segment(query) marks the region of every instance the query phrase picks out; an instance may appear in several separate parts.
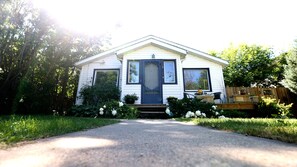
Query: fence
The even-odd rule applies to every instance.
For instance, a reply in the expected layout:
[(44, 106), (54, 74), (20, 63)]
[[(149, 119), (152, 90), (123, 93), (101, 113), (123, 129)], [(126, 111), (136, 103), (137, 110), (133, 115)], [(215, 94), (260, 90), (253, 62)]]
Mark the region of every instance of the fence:
[(291, 93), (290, 93), (289, 89), (281, 87), (277, 88), (269, 88), (251, 87), (226, 87), (226, 92), (227, 98), (228, 100), (233, 97), (237, 95), (247, 95), (251, 96), (262, 97), (262, 96), (274, 98), (278, 100), (280, 100), (281, 103), (292, 103), (293, 101), (290, 96)]

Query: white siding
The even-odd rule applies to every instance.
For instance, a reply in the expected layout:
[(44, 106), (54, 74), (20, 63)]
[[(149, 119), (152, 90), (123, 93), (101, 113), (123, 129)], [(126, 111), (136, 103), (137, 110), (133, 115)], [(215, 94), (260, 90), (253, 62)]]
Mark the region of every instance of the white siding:
[(95, 68), (96, 69), (119, 69), (120, 71), (119, 85), (123, 84), (122, 83), (121, 70), (122, 72), (121, 66), (121, 62), (117, 59), (116, 55), (113, 54), (113, 55), (106, 56), (91, 63), (87, 64), (83, 66), (82, 67), (80, 74), (77, 95), (76, 105), (78, 105), (82, 104), (82, 99), (77, 98), (81, 95), (79, 93), (81, 89), (81, 88), (87, 85), (92, 85), (94, 73)]

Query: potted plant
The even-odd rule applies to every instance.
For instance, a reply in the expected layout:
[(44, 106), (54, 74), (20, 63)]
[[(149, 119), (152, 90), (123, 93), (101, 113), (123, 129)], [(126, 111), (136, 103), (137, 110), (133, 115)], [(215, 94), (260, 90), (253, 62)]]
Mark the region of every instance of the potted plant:
[(124, 100), (126, 104), (134, 104), (137, 99), (138, 101), (138, 97), (135, 93), (133, 94), (128, 94), (124, 96)]

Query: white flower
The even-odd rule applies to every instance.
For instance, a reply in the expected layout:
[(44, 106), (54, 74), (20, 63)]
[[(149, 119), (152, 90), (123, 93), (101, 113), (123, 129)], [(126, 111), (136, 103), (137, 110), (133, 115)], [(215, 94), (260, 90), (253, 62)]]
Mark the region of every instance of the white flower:
[(206, 117), (206, 114), (205, 113), (201, 113), (202, 116), (205, 117)]
[(53, 115), (56, 116), (60, 115), (59, 114), (56, 110), (51, 110), (53, 111)]
[(218, 115), (220, 114), (217, 112), (215, 112), (216, 117)]
[(201, 116), (201, 112), (202, 111), (198, 110), (194, 113), (198, 116)]
[(124, 105), (123, 102), (119, 102), (119, 107), (122, 107)]
[(215, 110), (218, 108), (216, 107), (218, 106), (214, 105), (211, 107)]
[(103, 108), (106, 108), (106, 105), (104, 105)]
[(188, 111), (185, 116), (186, 118), (190, 118), (190, 112), (192, 111)]
[(170, 115), (170, 109), (168, 108), (166, 108), (165, 113), (169, 115)]
[(188, 111), (185, 116), (187, 118), (194, 117), (195, 115), (195, 113), (190, 111)]
[(104, 109), (102, 108), (99, 109), (101, 113), (102, 110), (102, 113)]
[(100, 110), (99, 114), (102, 115), (104, 114), (103, 109), (102, 111)]
[(220, 119), (222, 119), (227, 118), (223, 115), (218, 117)]
[(21, 103), (25, 102), (24, 101), (24, 99), (22, 98), (18, 101)]
[(114, 108), (112, 111), (112, 115), (114, 116), (118, 113), (117, 112)]
[(190, 118), (190, 115), (188, 113), (184, 116), (187, 118)]

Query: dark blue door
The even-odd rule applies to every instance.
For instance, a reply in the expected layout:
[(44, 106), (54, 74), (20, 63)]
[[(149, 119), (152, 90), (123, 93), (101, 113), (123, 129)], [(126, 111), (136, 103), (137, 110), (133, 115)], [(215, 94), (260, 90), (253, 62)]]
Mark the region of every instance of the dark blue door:
[(141, 98), (142, 104), (161, 104), (163, 103), (162, 92), (162, 78), (161, 74), (162, 70), (162, 65), (160, 60), (143, 60), (142, 71), (142, 94)]

